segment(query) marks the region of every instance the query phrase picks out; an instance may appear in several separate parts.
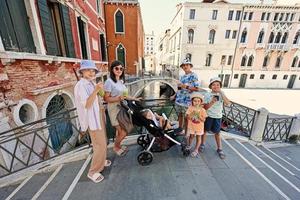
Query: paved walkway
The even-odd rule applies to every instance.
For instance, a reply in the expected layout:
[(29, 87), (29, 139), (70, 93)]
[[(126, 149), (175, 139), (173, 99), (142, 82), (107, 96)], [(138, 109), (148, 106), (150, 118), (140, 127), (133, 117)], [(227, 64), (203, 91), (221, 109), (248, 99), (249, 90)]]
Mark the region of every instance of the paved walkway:
[[(110, 200), (192, 200), (200, 199), (215, 200), (236, 200), (240, 199), (247, 200), (263, 200), (290, 199), (300, 200), (300, 146), (285, 147), (269, 150), (263, 147), (256, 148), (249, 143), (240, 143), (239, 141), (231, 139), (224, 142), (224, 150), (227, 156), (225, 160), (220, 160), (215, 151), (213, 136), (209, 136), (206, 150), (199, 158), (183, 157), (179, 147), (173, 147), (168, 151), (154, 154), (154, 159), (151, 165), (143, 167), (138, 165), (136, 157), (140, 149), (137, 145), (130, 146), (130, 150), (126, 157), (117, 157), (110, 152), (109, 157), (113, 161), (113, 165), (105, 170), (104, 175), (106, 180), (101, 183), (97, 184), (92, 183), (86, 176), (88, 167), (84, 168), (85, 160), (75, 162), (67, 164), (54, 172), (35, 175), (16, 192), (11, 199), (31, 199), (34, 195), (40, 199), (46, 200), (63, 199), (64, 195), (68, 199), (80, 200), (85, 199)], [(6, 199), (19, 185), (0, 188), (0, 199)], [(46, 182), (50, 182), (45, 189), (41, 190)]]

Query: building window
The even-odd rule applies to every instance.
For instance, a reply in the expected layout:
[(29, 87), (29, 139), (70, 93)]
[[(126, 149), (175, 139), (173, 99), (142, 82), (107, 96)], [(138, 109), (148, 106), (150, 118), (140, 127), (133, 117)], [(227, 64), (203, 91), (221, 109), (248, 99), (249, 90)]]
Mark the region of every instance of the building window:
[(188, 32), (188, 43), (191, 44), (193, 43), (194, 34), (194, 30), (193, 29), (189, 29)]
[(241, 62), (241, 66), (245, 66), (246, 65), (247, 57), (245, 54), (242, 58)]
[(232, 10), (230, 10), (228, 14), (228, 20), (232, 20), (234, 11)]
[(119, 44), (117, 47), (116, 51), (117, 53), (117, 57), (116, 55), (117, 60), (121, 61), (125, 67), (126, 65), (126, 55), (124, 47), (122, 44)]
[(226, 55), (222, 55), (221, 59), (221, 63), (219, 64), (224, 65), (226, 62)]
[(274, 33), (272, 31), (270, 34), (268, 43), (273, 43), (274, 39)]
[(287, 80), (288, 79), (288, 75), (284, 75), (283, 78), (283, 80)]
[(266, 20), (269, 21), (270, 17), (270, 13), (267, 13), (267, 15)]
[(259, 33), (259, 34), (258, 38), (257, 43), (262, 43), (263, 41), (264, 34), (264, 30), (261, 30)]
[(1, 5), (0, 12), (0, 18), (1, 16), (0, 25), (1, 29), (0, 30), (0, 34), (5, 51), (9, 51), (26, 52), (35, 53), (36, 51), (29, 23), (29, 17), (28, 19), (24, 1), (1, 0), (0, 7)]
[(266, 67), (268, 64), (269, 60), (269, 56), (265, 56), (264, 59), (263, 63), (263, 67)]
[(280, 13), (279, 21), (282, 21), (284, 17), (284, 13)]
[(243, 20), (246, 20), (247, 16), (247, 12), (245, 12), (243, 18)]
[(207, 54), (206, 59), (205, 67), (206, 66), (211, 66), (212, 54)]
[(232, 39), (236, 39), (237, 33), (237, 31), (235, 29), (232, 34)]
[(228, 58), (227, 65), (231, 65), (232, 61), (232, 57), (231, 54)]
[(77, 17), (78, 26), (80, 41), (81, 51), (81, 55), (83, 59), (88, 59), (88, 50), (87, 39), (86, 28), (86, 24), (83, 20), (82, 22), (80, 15), (79, 17)]
[(190, 9), (189, 19), (195, 19), (195, 9)]
[(285, 21), (288, 21), (290, 13), (286, 13), (286, 16)]
[(210, 29), (209, 36), (209, 44), (214, 44), (215, 34), (216, 32), (213, 28), (211, 31)]
[(266, 13), (264, 11), (261, 16), (261, 20), (264, 21), (265, 19), (265, 17)]
[(277, 78), (277, 75), (273, 75), (272, 78), (274, 80), (278, 79)]
[(282, 33), (280, 32), (278, 32), (275, 39), (275, 43), (280, 43), (282, 35)]
[(107, 56), (106, 41), (104, 35), (105, 34), (100, 34), (100, 40), (101, 54), (102, 61), (107, 61)]
[(246, 28), (245, 28), (242, 33), (241, 38), (240, 42), (241, 40), (241, 43), (245, 43), (246, 42), (247, 32)]
[(274, 21), (277, 21), (279, 14), (280, 13), (275, 13), (274, 17)]
[[(75, 53), (71, 25), (69, 13), (69, 7), (65, 6), (60, 3), (47, 1), (37, 1), (39, 9), (42, 28), (44, 35), (44, 39), (46, 46), (48, 56), (49, 55), (75, 57)], [(78, 29), (83, 28), (85, 32), (85, 23), (78, 23)], [(80, 35), (80, 37), (87, 36), (85, 35)]]
[(282, 59), (281, 55), (280, 58), (279, 56), (276, 60), (275, 68), (280, 68), (281, 63)]
[(213, 10), (212, 16), (212, 20), (216, 20), (217, 18), (218, 10)]
[(251, 74), (250, 77), (250, 79), (254, 79), (255, 75), (253, 74)]
[(240, 74), (234, 74), (234, 79), (238, 79), (239, 75)]
[(283, 44), (287, 42), (288, 34), (289, 33), (285, 32), (282, 38), (281, 44), (282, 42)]
[(263, 74), (261, 74), (260, 77), (260, 79), (264, 79), (265, 75)]
[(252, 20), (253, 14), (253, 12), (250, 12), (248, 18), (249, 21)]
[(293, 21), (294, 19), (295, 13), (292, 13), (290, 17), (290, 21)]
[(124, 33), (124, 18), (123, 14), (119, 9), (115, 14), (115, 32), (118, 33)]
[(298, 64), (298, 68), (300, 68), (300, 61)]
[(230, 34), (231, 30), (226, 30), (225, 35), (226, 40), (227, 39), (230, 38)]
[(187, 53), (186, 56), (186, 60), (187, 60), (191, 62), (192, 60), (192, 54), (191, 53)]
[(295, 56), (297, 57), (293, 57), (295, 58), (293, 59), (291, 67), (296, 67), (296, 65), (298, 61), (298, 56)]
[(299, 38), (300, 34), (300, 30), (298, 30), (294, 38), (293, 43), (294, 44), (298, 44), (299, 42), (299, 40), (300, 36)]
[(252, 66), (253, 64), (254, 59), (253, 55), (251, 55), (248, 60), (247, 66)]
[(97, 10), (98, 15), (101, 15), (101, 0), (96, 0), (96, 4)]
[(236, 18), (235, 19), (236, 21), (240, 20), (241, 12), (242, 11), (236, 11)]

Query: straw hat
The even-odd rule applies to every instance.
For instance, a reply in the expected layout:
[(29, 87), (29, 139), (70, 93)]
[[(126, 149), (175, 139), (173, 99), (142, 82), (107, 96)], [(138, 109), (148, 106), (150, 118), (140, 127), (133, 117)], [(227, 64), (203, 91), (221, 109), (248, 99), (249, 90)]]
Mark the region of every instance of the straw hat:
[(220, 78), (219, 77), (215, 77), (210, 79), (209, 88), (211, 88), (211, 84), (215, 82), (219, 82), (221, 87), (222, 87), (222, 82)]
[(200, 98), (202, 101), (203, 103), (204, 99), (204, 96), (198, 92), (193, 92), (190, 96), (191, 100), (194, 98)]

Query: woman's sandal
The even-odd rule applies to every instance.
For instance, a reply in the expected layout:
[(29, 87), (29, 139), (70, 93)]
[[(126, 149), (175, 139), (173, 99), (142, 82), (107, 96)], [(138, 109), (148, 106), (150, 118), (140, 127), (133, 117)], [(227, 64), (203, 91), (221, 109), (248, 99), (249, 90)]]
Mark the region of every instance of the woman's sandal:
[(111, 166), (112, 162), (109, 160), (105, 160), (105, 162), (104, 166), (107, 167)]
[(91, 177), (88, 173), (87, 177), (93, 181), (94, 183), (98, 183), (104, 180), (104, 176), (100, 173), (96, 172), (98, 173), (94, 173)]
[(127, 151), (121, 148), (122, 149), (120, 149), (116, 151), (114, 149), (115, 153), (119, 156), (123, 156), (126, 155)]

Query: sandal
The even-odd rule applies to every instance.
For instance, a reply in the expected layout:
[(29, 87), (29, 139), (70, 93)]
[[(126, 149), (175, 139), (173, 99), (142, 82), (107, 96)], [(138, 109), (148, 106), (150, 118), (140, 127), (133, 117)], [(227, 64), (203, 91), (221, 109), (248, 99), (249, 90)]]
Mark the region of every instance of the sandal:
[(105, 160), (105, 162), (104, 166), (107, 167), (111, 166), (112, 162), (109, 160)]
[(195, 157), (194, 158), (198, 156), (200, 154), (196, 151), (194, 151), (191, 153), (191, 157)]
[(114, 149), (115, 153), (119, 156), (123, 156), (126, 155), (127, 151), (121, 148), (122, 149), (120, 149), (116, 151)]
[(200, 147), (200, 152), (203, 153), (205, 149), (205, 145), (203, 144), (201, 144)]
[(217, 152), (218, 154), (221, 159), (225, 159), (225, 157), (226, 157), (224, 152), (222, 151), (224, 150), (218, 149)]
[(96, 172), (98, 173), (94, 173), (91, 177), (88, 173), (87, 177), (93, 181), (94, 183), (98, 183), (104, 180), (104, 176), (100, 173)]
[(124, 145), (125, 146), (121, 146), (121, 148), (125, 151), (129, 151), (128, 147)]

